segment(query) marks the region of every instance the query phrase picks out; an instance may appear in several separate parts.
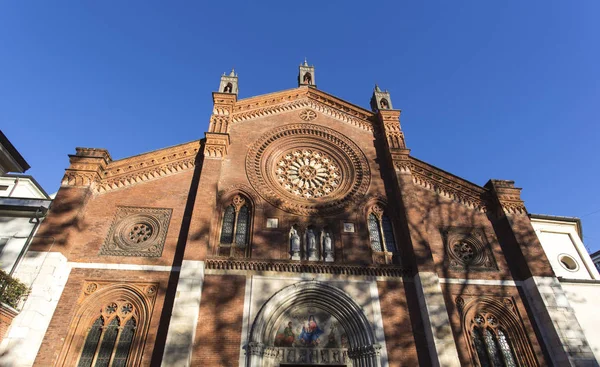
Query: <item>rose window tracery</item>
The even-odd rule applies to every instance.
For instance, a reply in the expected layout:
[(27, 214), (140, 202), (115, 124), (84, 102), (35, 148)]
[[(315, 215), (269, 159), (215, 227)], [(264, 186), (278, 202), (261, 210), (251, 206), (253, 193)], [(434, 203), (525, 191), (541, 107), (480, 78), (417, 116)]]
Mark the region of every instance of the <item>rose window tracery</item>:
[(249, 149), (246, 159), (246, 171), (250, 183), (266, 201), (285, 211), (300, 215), (319, 215), (339, 213), (355, 202), (355, 198), (364, 196), (368, 189), (370, 181), (370, 172), (366, 158), (360, 149), (351, 139), (336, 131), (326, 127), (310, 124), (292, 124), (280, 126), (263, 134)]
[(296, 149), (288, 152), (283, 155), (277, 164), (276, 172), (278, 176), (277, 181), (285, 190), (300, 198), (308, 199), (325, 197), (330, 195), (336, 191), (340, 186), (341, 175), (338, 164), (327, 154), (317, 150), (309, 149)]
[(129, 240), (134, 243), (141, 243), (146, 241), (152, 236), (153, 230), (151, 226), (145, 223), (135, 223), (131, 228), (129, 232)]
[(465, 241), (461, 241), (454, 244), (453, 249), (455, 255), (461, 260), (465, 263), (470, 263), (473, 259), (476, 253), (476, 251), (473, 246), (469, 243)]

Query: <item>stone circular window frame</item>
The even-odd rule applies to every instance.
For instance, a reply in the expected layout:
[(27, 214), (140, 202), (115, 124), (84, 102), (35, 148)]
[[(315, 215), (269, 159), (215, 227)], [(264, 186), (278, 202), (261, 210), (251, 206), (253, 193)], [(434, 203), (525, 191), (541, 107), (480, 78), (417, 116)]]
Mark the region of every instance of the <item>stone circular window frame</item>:
[[(580, 268), (579, 264), (576, 259), (572, 256), (568, 254), (564, 253), (562, 253), (557, 256), (559, 262), (562, 267), (568, 271), (573, 272), (577, 272)], [(563, 260), (572, 261), (574, 268), (573, 269), (569, 268), (568, 263), (567, 266)]]
[[(135, 214), (123, 219), (117, 226), (114, 235), (114, 243), (123, 250), (130, 251), (141, 251), (149, 249), (153, 246), (156, 246), (157, 238), (159, 237), (160, 229), (160, 223), (158, 219), (153, 216), (145, 214)], [(152, 232), (149, 238), (145, 241), (136, 243), (129, 240), (129, 233), (132, 226), (137, 224), (144, 224), (152, 229)]]
[[(368, 190), (370, 183), (370, 170), (365, 155), (353, 141), (344, 135), (330, 128), (312, 124), (291, 124), (278, 127), (262, 135), (250, 148), (246, 157), (246, 173), (251, 184), (266, 201), (283, 210), (294, 214), (305, 215), (337, 214), (351, 203), (353, 198), (363, 196)], [(282, 155), (293, 149), (312, 149), (324, 152), (337, 163), (340, 174), (340, 186), (332, 195), (319, 198), (300, 198), (285, 190), (277, 181), (277, 163)]]
[[(115, 215), (105, 240), (99, 251), (99, 255), (122, 256), (161, 257), (164, 246), (172, 212), (171, 208), (158, 208), (132, 207), (120, 206), (116, 208)], [(152, 228), (152, 233), (148, 239), (139, 243), (129, 240), (129, 234), (132, 226), (138, 223), (144, 223)]]
[[(457, 268), (486, 269), (490, 270), (495, 268), (495, 263), (488, 252), (487, 243), (481, 238), (478, 237), (484, 235), (480, 233), (477, 237), (477, 232), (473, 233), (469, 231), (451, 230), (446, 235), (446, 250), (448, 254), (448, 258), (450, 262), (450, 266)], [(474, 256), (470, 261), (466, 261), (456, 254), (453, 249), (455, 245), (462, 242), (465, 242), (471, 245), (474, 251)]]

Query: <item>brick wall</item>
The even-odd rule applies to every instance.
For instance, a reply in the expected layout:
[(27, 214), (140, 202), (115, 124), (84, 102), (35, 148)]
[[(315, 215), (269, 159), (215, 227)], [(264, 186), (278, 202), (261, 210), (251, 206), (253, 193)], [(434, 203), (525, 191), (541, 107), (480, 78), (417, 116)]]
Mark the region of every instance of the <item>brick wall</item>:
[(246, 278), (242, 276), (235, 276), (229, 275), (225, 276), (207, 275), (205, 278), (194, 347), (192, 366), (234, 366), (238, 364), (240, 349), (243, 314), (243, 310)]
[(0, 303), (0, 343), (8, 331), (8, 330), (14, 318), (18, 313), (13, 308), (2, 303)]
[(36, 359), (34, 366), (46, 367), (55, 365), (63, 347), (64, 341), (67, 337), (75, 315), (78, 311), (83, 300), (82, 293), (84, 281), (89, 280), (99, 280), (117, 283), (157, 282), (159, 286), (150, 320), (149, 329), (144, 347), (141, 365), (150, 365), (156, 334), (160, 321), (160, 313), (164, 299), (169, 273), (165, 272), (133, 271), (125, 271), (90, 269), (73, 269), (58, 304), (56, 311), (53, 316)]

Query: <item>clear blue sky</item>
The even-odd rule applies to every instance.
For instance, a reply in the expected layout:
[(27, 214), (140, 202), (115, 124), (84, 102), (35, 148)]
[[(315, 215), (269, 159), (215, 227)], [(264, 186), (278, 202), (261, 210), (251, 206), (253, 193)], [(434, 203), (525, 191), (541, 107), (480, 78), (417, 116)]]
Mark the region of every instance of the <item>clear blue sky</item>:
[(394, 107), (402, 109), (402, 124), (412, 155), (483, 186), (489, 178), (513, 179), (523, 190), (523, 197), (531, 213), (582, 217), (585, 243), (591, 251), (600, 249), (599, 143), (598, 110), (600, 98), (600, 2), (596, 0), (560, 1), (324, 1), (212, 1), (7, 1), (0, 3), (0, 127), (33, 167), (29, 171), (50, 193), (57, 190), (70, 153), (78, 146), (107, 148), (116, 159), (204, 137), (211, 110), (211, 92), (217, 88), (220, 74), (234, 66), (240, 77), (240, 98), (296, 87), (297, 66), (306, 57), (315, 66), (318, 88), (367, 108), (374, 82), (391, 91)]

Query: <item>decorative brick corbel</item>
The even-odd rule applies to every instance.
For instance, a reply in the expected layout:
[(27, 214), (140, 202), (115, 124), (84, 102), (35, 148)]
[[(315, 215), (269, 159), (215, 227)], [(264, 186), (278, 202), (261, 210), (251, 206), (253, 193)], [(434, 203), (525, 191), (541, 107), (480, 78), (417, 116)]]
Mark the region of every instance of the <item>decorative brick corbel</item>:
[(93, 190), (100, 181), (107, 166), (113, 160), (106, 149), (90, 148), (86, 148), (76, 147), (76, 155), (69, 155), (70, 161), (70, 166), (66, 171), (61, 184), (63, 186), (88, 187)]
[(210, 119), (209, 131), (205, 133), (206, 141), (204, 149), (204, 156), (208, 158), (222, 158), (227, 155), (230, 142), (229, 131), (232, 120), (234, 107), (237, 100), (237, 95), (230, 93), (213, 92), (213, 112)]
[(501, 217), (509, 215), (528, 215), (523, 201), (520, 195), (521, 189), (514, 186), (514, 181), (508, 180), (502, 180), (490, 179), (484, 187), (491, 193), (491, 199), (492, 203), (495, 208), (495, 213), (497, 217)]
[(378, 116), (382, 127), (385, 134), (388, 147), (391, 153), (396, 150), (401, 150), (406, 149), (405, 139), (400, 124), (400, 118), (401, 110), (382, 110), (384, 109), (378, 111)]

